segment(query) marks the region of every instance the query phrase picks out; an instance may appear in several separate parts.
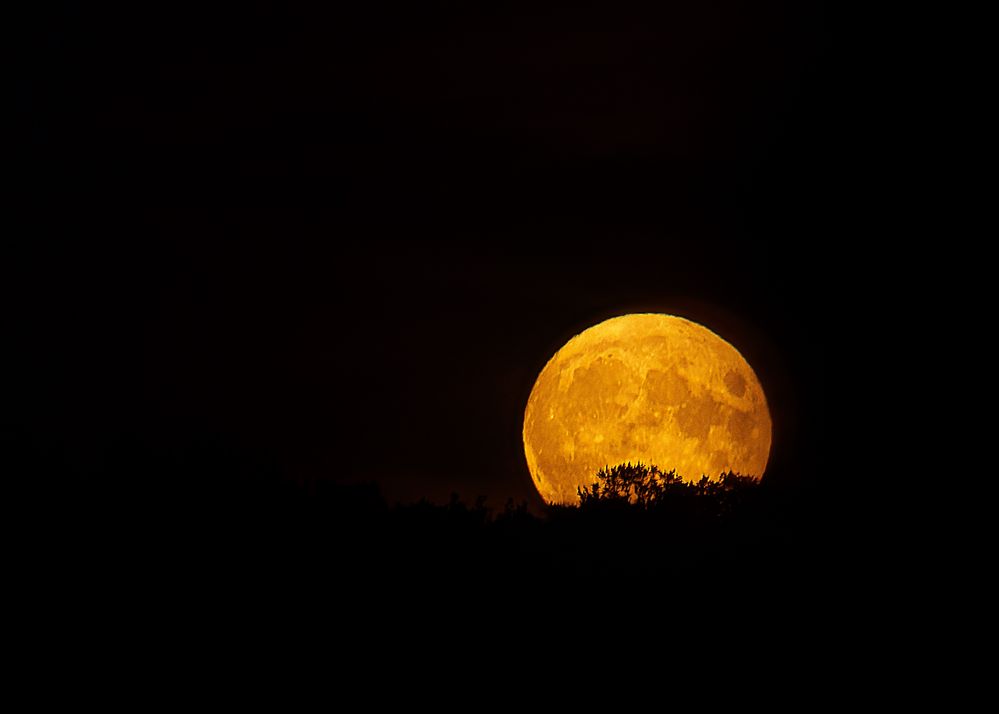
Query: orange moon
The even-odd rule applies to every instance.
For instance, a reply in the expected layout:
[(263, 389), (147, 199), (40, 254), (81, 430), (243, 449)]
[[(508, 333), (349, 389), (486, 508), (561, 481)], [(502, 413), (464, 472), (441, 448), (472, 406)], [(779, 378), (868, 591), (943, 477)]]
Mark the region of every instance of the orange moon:
[(526, 458), (535, 485), (546, 503), (578, 504), (577, 487), (593, 483), (600, 467), (627, 462), (653, 464), (664, 470), (674, 469), (686, 479), (717, 478), (722, 472), (732, 471), (761, 478), (768, 462), (772, 433), (771, 419), (762, 386), (752, 368), (733, 346), (705, 327), (682, 318), (660, 314), (631, 314), (606, 320), (573, 337), (546, 364), (533, 387), (525, 411), (523, 437)]

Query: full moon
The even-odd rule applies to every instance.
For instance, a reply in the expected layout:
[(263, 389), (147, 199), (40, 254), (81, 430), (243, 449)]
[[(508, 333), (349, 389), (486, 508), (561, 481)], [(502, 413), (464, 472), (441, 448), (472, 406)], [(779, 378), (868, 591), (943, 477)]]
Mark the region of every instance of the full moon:
[(574, 337), (553, 356), (540, 373), (530, 395), (525, 412), (523, 438), (527, 462), (536, 487), (547, 503), (578, 504), (577, 487), (593, 484), (598, 469), (626, 462), (653, 464), (665, 471), (675, 469), (684, 479), (718, 478), (721, 473), (731, 471), (761, 478), (767, 465), (771, 443), (771, 421), (763, 389), (751, 367), (733, 346), (703, 326), (679, 317), (660, 314), (632, 314), (605, 320)]

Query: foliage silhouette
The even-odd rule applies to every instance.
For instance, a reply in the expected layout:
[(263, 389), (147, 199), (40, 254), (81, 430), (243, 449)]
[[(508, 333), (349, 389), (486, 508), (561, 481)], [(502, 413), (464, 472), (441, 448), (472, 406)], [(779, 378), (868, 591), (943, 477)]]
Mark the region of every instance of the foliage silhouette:
[(581, 508), (588, 509), (607, 504), (624, 504), (647, 510), (662, 509), (677, 502), (698, 499), (700, 505), (712, 508), (720, 515), (744, 500), (746, 495), (758, 487), (759, 481), (755, 478), (731, 472), (723, 472), (717, 480), (711, 480), (705, 474), (697, 481), (686, 481), (673, 470), (665, 471), (654, 465), (627, 462), (613, 466), (606, 466), (598, 470), (594, 484), (577, 488)]

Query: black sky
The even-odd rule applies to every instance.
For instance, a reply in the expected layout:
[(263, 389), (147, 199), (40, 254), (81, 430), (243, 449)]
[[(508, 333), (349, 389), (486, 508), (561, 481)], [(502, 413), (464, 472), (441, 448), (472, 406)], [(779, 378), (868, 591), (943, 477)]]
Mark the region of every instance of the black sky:
[(827, 36), (821, 6), (801, 2), (577, 3), (365, 3), (358, 9), (327, 3), (255, 3), (194, 10), (127, 6), (98, 10), (65, 3), (39, 26), (17, 92), (24, 117), (23, 230), (7, 262), (6, 297), (16, 352), (6, 422), (34, 434), (79, 473), (101, 468), (127, 443), (161, 455), (212, 439), (295, 476), (378, 481), (390, 499), (488, 495), (495, 506), (508, 498), (537, 500), (523, 458), (519, 432), (526, 398), (542, 365), (570, 336), (606, 317), (633, 311), (666, 311), (702, 322), (737, 346), (762, 378), (775, 420), (774, 473), (806, 474), (821, 461), (822, 340), (825, 328), (826, 261), (836, 244), (828, 229), (835, 205)]

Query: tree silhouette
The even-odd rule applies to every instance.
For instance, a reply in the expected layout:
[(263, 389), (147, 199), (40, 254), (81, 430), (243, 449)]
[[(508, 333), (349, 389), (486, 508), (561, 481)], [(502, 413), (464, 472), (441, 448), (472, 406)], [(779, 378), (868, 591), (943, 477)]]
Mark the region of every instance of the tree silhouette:
[(596, 474), (596, 482), (589, 486), (582, 486), (577, 489), (581, 508), (586, 509), (602, 504), (614, 504), (631, 505), (643, 510), (658, 510), (696, 499), (719, 514), (725, 512), (735, 503), (741, 501), (746, 493), (758, 485), (757, 479), (732, 472), (721, 473), (719, 480), (711, 480), (705, 474), (699, 481), (686, 481), (674, 470), (662, 471), (658, 466), (627, 462), (623, 464), (602, 467)]

